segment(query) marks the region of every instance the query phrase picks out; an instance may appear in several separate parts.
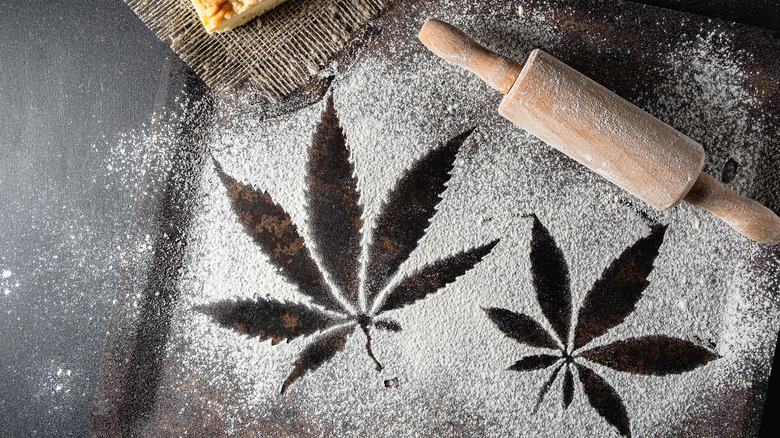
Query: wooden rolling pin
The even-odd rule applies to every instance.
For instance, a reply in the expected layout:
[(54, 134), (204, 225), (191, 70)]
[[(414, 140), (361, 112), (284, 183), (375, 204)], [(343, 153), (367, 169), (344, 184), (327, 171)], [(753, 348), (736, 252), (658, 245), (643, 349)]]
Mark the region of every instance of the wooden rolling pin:
[(705, 155), (701, 145), (538, 48), (532, 51), (524, 67), (506, 57), (494, 53), (474, 41), (460, 30), (442, 21), (432, 19), (425, 22), (418, 37), (428, 49), (440, 57), (476, 73), (493, 88), (506, 95), (498, 108), (500, 114), (562, 152), (658, 209), (666, 209), (683, 200), (709, 211), (749, 238), (770, 245), (780, 244), (780, 218), (767, 208), (758, 203), (731, 192), (702, 170)]

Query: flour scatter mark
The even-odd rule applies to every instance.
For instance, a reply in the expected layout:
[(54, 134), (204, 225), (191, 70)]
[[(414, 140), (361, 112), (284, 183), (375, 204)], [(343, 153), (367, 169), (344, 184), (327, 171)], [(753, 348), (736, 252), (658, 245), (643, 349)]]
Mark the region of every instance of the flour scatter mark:
[[(424, 235), (435, 214), (461, 146), (473, 130), (458, 135), (420, 159), (400, 180), (380, 210), (370, 249), (362, 249), (363, 212), (358, 185), (345, 136), (331, 95), (309, 149), (306, 183), (306, 193), (312, 246), (307, 243), (289, 214), (264, 191), (235, 180), (214, 160), (216, 172), (226, 188), (238, 221), (260, 250), (284, 278), (308, 298), (309, 302), (293, 303), (261, 298), (239, 301), (223, 301), (196, 308), (223, 327), (276, 344), (309, 335), (314, 338), (300, 353), (281, 389), (282, 394), (298, 379), (326, 364), (345, 348), (350, 336), (359, 328), (364, 335), (366, 352), (378, 372), (384, 368), (372, 350), (372, 329), (396, 333), (403, 331), (401, 325), (384, 314), (428, 298), (471, 270), (496, 247), (497, 240), (431, 262), (397, 282), (392, 281)], [(359, 276), (362, 251), (366, 251), (367, 278), (361, 286)], [(398, 377), (383, 381), (386, 388), (399, 386)], [(321, 262), (321, 269), (315, 260), (315, 254)], [(334, 287), (329, 286), (326, 278), (331, 279)]]
[(555, 367), (540, 389), (534, 409), (535, 413), (563, 369), (562, 406), (566, 410), (573, 401), (575, 392), (574, 375), (575, 369), (588, 402), (599, 414), (623, 436), (631, 437), (630, 420), (625, 405), (617, 392), (605, 379), (584, 363), (582, 359), (620, 371), (634, 374), (662, 376), (690, 371), (721, 357), (708, 349), (685, 340), (661, 335), (653, 335), (623, 340), (581, 351), (589, 343), (623, 322), (635, 309), (649, 283), (648, 278), (665, 237), (666, 227), (654, 224), (649, 235), (640, 239), (627, 249), (607, 267), (586, 295), (578, 314), (576, 326), (571, 331), (570, 324), (572, 314), (568, 270), (562, 251), (544, 225), (534, 216), (532, 229), (530, 259), (534, 291), (543, 314), (553, 329), (553, 333), (548, 332), (530, 316), (500, 308), (484, 309), (488, 317), (504, 335), (520, 343), (534, 347), (559, 350), (557, 354), (540, 354), (523, 357), (507, 369), (512, 371), (531, 372)]
[(731, 183), (736, 178), (739, 168), (739, 164), (734, 158), (730, 157), (726, 162), (723, 167), (720, 179), (722, 183), (727, 184)]
[(398, 377), (393, 377), (395, 378), (388, 379), (384, 381), (384, 386), (387, 388), (397, 388), (399, 385), (399, 381)]

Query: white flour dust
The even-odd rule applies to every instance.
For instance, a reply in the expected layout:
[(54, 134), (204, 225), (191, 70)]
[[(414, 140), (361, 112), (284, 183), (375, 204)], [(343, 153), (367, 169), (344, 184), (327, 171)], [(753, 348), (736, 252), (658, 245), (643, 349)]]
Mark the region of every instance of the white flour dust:
[[(204, 412), (230, 436), (261, 431), (282, 436), (567, 436), (573, 429), (590, 436), (611, 436), (615, 430), (590, 405), (576, 376), (574, 400), (568, 410), (562, 409), (560, 377), (535, 413), (537, 395), (551, 371), (512, 372), (505, 369), (522, 357), (545, 352), (510, 340), (487, 318), (482, 308), (499, 307), (527, 314), (548, 330), (552, 329), (535, 298), (529, 257), (531, 214), (535, 214), (557, 242), (568, 264), (574, 313), (597, 278), (622, 251), (650, 233), (653, 223), (669, 225), (643, 297), (624, 322), (592, 342), (598, 346), (633, 337), (667, 334), (710, 349), (721, 357), (692, 371), (662, 377), (631, 374), (589, 363), (621, 396), (635, 436), (679, 436), (694, 433), (719, 406), (747, 410), (743, 394), (768, 374), (779, 318), (777, 295), (778, 261), (710, 215), (685, 204), (659, 213), (502, 119), (495, 111), (500, 98), (475, 76), (437, 60), (415, 41), (422, 17), (437, 16), (471, 31), (494, 49), (518, 58), (537, 46), (565, 51), (555, 22), (543, 5), (522, 4), (478, 15), (474, 7), (446, 1), (397, 20), (379, 20), (386, 32), (365, 37), (355, 62), (326, 69), (336, 74), (330, 90), (353, 162), (363, 207), (363, 248), (388, 193), (411, 166), (428, 152), (468, 129), (475, 128), (458, 153), (452, 175), (427, 232), (399, 272), (397, 280), (434, 261), (500, 238), (492, 252), (454, 283), (410, 306), (387, 313), (403, 327), (399, 333), (372, 331), (373, 351), (385, 368), (378, 373), (366, 353), (364, 336), (358, 329), (335, 357), (299, 379), (282, 395), (279, 389), (301, 353), (316, 335), (274, 345), (220, 326), (196, 308), (220, 301), (263, 298), (307, 304), (308, 300), (276, 270), (243, 229), (213, 165), (207, 164), (195, 196), (198, 202), (189, 232), (188, 250), (180, 283), (181, 297), (174, 314), (160, 399), (179, 400), (182, 418)], [(759, 102), (749, 95), (739, 53), (730, 52), (725, 29), (692, 39), (658, 69), (664, 81), (638, 104), (706, 146), (708, 170), (720, 170), (730, 158), (741, 163), (728, 187), (745, 192), (753, 188), (755, 166), (764, 151), (751, 145), (771, 143), (750, 110)], [(328, 98), (294, 113), (260, 121), (250, 107), (234, 103), (217, 107), (219, 126), (209, 137), (214, 158), (234, 179), (266, 192), (289, 213), (307, 243), (312, 241), (305, 195), (308, 149)]]

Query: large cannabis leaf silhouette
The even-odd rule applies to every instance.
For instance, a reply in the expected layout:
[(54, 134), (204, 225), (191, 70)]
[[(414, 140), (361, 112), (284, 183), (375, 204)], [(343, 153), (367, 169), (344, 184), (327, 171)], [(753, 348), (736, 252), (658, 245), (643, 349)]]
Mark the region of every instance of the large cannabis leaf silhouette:
[[(310, 234), (314, 244), (309, 246), (283, 208), (274, 203), (269, 194), (232, 179), (215, 160), (216, 169), (230, 196), (233, 208), (245, 230), (282, 276), (310, 299), (309, 303), (296, 304), (261, 298), (238, 302), (224, 301), (200, 308), (222, 325), (262, 340), (271, 339), (272, 344), (320, 332), (300, 354), (291, 373), (282, 384), (281, 393), (310, 370), (315, 370), (344, 349), (348, 337), (359, 327), (366, 337), (366, 351), (379, 371), (383, 368), (372, 352), (370, 328), (398, 332), (401, 326), (391, 319), (381, 318), (386, 312), (410, 305), (431, 295), (471, 269), (494, 248), (498, 240), (448, 257), (427, 265), (399, 282), (391, 283), (399, 268), (417, 246), (436, 211), (436, 207), (446, 187), (458, 150), (471, 131), (459, 135), (418, 161), (401, 179), (389, 194), (376, 221), (368, 251), (364, 283), (360, 283), (363, 219), (356, 178), (337, 113), (331, 96), (310, 148), (306, 183)], [(319, 256), (319, 266), (312, 254)]]
[(621, 323), (635, 308), (649, 282), (647, 278), (654, 266), (654, 262), (664, 238), (666, 227), (654, 225), (650, 234), (625, 250), (602, 274), (587, 294), (579, 311), (571, 342), (572, 307), (568, 269), (562, 252), (546, 228), (534, 215), (530, 255), (532, 276), (537, 300), (554, 333), (550, 333), (531, 317), (502, 308), (484, 309), (491, 321), (507, 336), (521, 343), (535, 347), (558, 350), (557, 354), (541, 354), (523, 357), (507, 369), (523, 372), (553, 367), (553, 371), (542, 386), (536, 402), (536, 410), (563, 369), (562, 402), (565, 410), (572, 402), (574, 394), (574, 381), (572, 367), (576, 369), (583, 390), (591, 406), (610, 424), (626, 437), (631, 437), (629, 417), (621, 398), (608, 382), (579, 359), (585, 359), (621, 371), (636, 374), (661, 376), (689, 371), (718, 358), (717, 354), (682, 339), (659, 335), (632, 338), (581, 351), (590, 342)]

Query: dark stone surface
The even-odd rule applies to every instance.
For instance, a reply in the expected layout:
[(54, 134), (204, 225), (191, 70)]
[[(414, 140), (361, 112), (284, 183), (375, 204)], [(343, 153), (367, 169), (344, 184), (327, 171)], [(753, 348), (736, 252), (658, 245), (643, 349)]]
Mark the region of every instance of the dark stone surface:
[(146, 29), (121, 0), (36, 0), (30, 1), (0, 0), (6, 19), (0, 30), (0, 171), (0, 272), (7, 272), (0, 280), (0, 437), (47, 436), (89, 436), (88, 420), (119, 273), (119, 266), (131, 214), (137, 177), (133, 172), (141, 168), (142, 146), (127, 146), (150, 121), (164, 59), (169, 50)]

